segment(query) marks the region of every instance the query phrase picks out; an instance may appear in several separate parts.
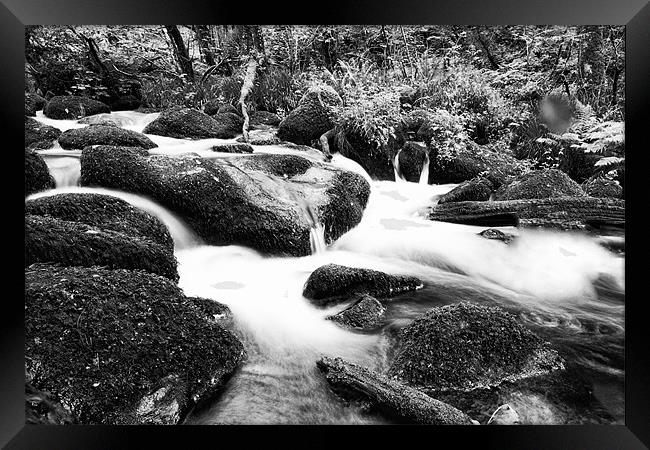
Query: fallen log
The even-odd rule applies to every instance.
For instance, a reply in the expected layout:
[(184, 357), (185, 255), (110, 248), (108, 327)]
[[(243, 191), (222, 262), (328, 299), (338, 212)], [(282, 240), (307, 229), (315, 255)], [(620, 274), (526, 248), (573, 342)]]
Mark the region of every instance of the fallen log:
[(452, 424), (479, 424), (463, 412), (452, 406), (430, 397), (422, 392), (378, 373), (354, 364), (347, 362), (340, 358), (323, 357), (317, 362), (317, 366), (324, 375), (333, 390), (347, 400), (352, 399), (370, 403), (373, 407), (387, 415), (410, 423), (443, 425)]
[(610, 198), (572, 197), (498, 201), (471, 201), (447, 203), (433, 206), (429, 212), (428, 218), (432, 220), (471, 225), (490, 226), (549, 227), (565, 229), (576, 229), (590, 227), (598, 228), (605, 226), (621, 228), (625, 226), (625, 200)]

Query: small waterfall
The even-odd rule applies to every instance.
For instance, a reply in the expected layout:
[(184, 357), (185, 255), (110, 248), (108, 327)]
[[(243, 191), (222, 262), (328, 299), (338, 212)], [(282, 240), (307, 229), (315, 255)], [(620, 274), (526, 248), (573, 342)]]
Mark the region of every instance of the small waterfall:
[(428, 184), (430, 159), (429, 158), (428, 153), (425, 153), (425, 161), (424, 161), (419, 180), (419, 184), (423, 184), (426, 185)]
[(298, 203), (302, 206), (306, 213), (306, 216), (310, 225), (310, 238), (311, 254), (317, 254), (325, 252), (327, 246), (325, 241), (323, 224), (319, 221), (316, 213), (313, 207), (305, 199)]
[(403, 178), (400, 168), (399, 161), (399, 156), (401, 152), (401, 148), (396, 154), (393, 160), (394, 171), (395, 181), (397, 182), (408, 181)]

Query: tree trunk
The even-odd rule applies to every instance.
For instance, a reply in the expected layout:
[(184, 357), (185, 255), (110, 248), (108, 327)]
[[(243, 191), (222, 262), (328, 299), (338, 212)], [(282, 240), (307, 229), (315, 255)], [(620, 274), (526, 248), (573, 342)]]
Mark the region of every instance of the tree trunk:
[(493, 70), (498, 70), (499, 66), (498, 62), (495, 56), (492, 54), (484, 37), (481, 35), (480, 30), (476, 29), (476, 35), (477, 39), (484, 51), (488, 59)]
[(245, 142), (250, 142), (249, 133), (249, 122), (250, 122), (246, 100), (250, 93), (253, 87), (258, 64), (256, 54), (252, 54), (249, 59), (245, 76), (241, 91), (239, 102), (244, 120), (242, 128), (243, 137)]
[(556, 198), (498, 201), (472, 201), (449, 203), (433, 206), (429, 213), (428, 218), (432, 220), (472, 225), (489, 226), (498, 226), (551, 227), (565, 229), (606, 226), (623, 227), (625, 223), (625, 201), (617, 199), (584, 197), (562, 197)]
[(165, 28), (172, 42), (177, 61), (181, 70), (187, 77), (189, 81), (194, 81), (194, 73), (192, 63), (187, 49), (177, 26), (175, 25), (165, 25)]
[(194, 28), (201, 53), (206, 64), (210, 66), (214, 66), (216, 64), (212, 50), (214, 47), (214, 45), (210, 31), (207, 25), (195, 25)]

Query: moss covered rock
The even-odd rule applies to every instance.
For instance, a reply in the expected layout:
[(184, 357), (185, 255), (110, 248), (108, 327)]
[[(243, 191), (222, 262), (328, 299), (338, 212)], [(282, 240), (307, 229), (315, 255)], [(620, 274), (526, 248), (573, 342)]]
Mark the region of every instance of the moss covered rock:
[(77, 119), (86, 116), (110, 112), (109, 106), (99, 101), (85, 97), (75, 96), (53, 96), (45, 106), (43, 111), (45, 116), (54, 119)]
[(37, 111), (42, 110), (47, 102), (47, 100), (37, 94), (33, 93), (25, 93), (25, 116), (35, 116)]
[(253, 153), (254, 149), (250, 144), (246, 143), (231, 143), (227, 144), (220, 144), (212, 146), (212, 150), (216, 152), (229, 153)]
[(369, 295), (360, 295), (352, 304), (337, 314), (326, 317), (326, 319), (331, 320), (347, 328), (366, 330), (372, 330), (381, 326), (385, 317), (386, 310), (380, 302), (375, 298)]
[(217, 121), (222, 128), (233, 135), (241, 134), (244, 120), (240, 115), (229, 112), (224, 113), (220, 113), (210, 116), (216, 121)]
[(279, 124), (279, 128), (277, 134), (280, 139), (298, 144), (309, 145), (313, 140), (317, 139), (325, 132), (333, 128), (336, 120), (336, 107), (342, 104), (340, 96), (330, 86), (320, 86), (309, 90), (302, 98), (296, 108)]
[(493, 183), (488, 179), (481, 177), (476, 177), (468, 181), (462, 183), (447, 193), (442, 195), (438, 200), (438, 204), (442, 204), (451, 202), (470, 201), (488, 201), (494, 189)]
[(176, 285), (165, 278), (144, 272), (87, 267), (62, 267), (38, 264), (25, 269), (25, 299), (26, 369), (29, 381), (36, 389), (50, 393), (52, 400), (63, 406), (76, 424), (175, 424), (180, 422), (193, 405), (210, 399), (224, 384), (245, 357), (242, 343), (231, 333), (207, 317), (196, 305), (194, 299), (186, 297)]
[(397, 157), (399, 170), (399, 175), (404, 179), (411, 182), (418, 182), (425, 165), (429, 163), (428, 148), (424, 145), (417, 142), (408, 141), (399, 152)]
[(203, 106), (203, 111), (205, 114), (212, 115), (217, 114), (220, 108), (223, 104), (223, 102), (219, 100), (214, 99), (207, 101)]
[(306, 255), (311, 253), (310, 232), (314, 216), (326, 229), (326, 239), (332, 241), (359, 223), (369, 195), (369, 185), (362, 176), (292, 155), (251, 154), (230, 158), (203, 159), (195, 155), (172, 157), (155, 155), (150, 157), (124, 147), (99, 147), (84, 149), (81, 159), (81, 185), (110, 187), (147, 196), (181, 216), (205, 242), (215, 245), (244, 245), (270, 254)]
[(111, 145), (116, 146), (139, 147), (147, 150), (158, 146), (146, 136), (138, 132), (121, 128), (114, 125), (94, 124), (86, 127), (67, 130), (60, 135), (58, 139), (62, 148), (67, 149), (81, 149), (91, 145)]
[(459, 390), (464, 391), (495, 386), (505, 381), (511, 381), (544, 374), (564, 368), (563, 360), (548, 344), (518, 323), (515, 317), (497, 307), (486, 307), (463, 302), (432, 309), (419, 317), (400, 331), (398, 347), (388, 374), (413, 386), (432, 391)]
[(148, 134), (152, 134), (176, 138), (202, 139), (211, 138), (218, 138), (227, 139), (235, 137), (236, 133), (231, 128), (228, 123), (221, 123), (210, 116), (200, 111), (190, 108), (175, 108), (169, 110), (163, 111), (158, 118), (151, 122), (144, 128), (143, 133)]
[(592, 178), (586, 181), (581, 185), (586, 194), (593, 197), (604, 198), (623, 198), (623, 189), (617, 181), (599, 177), (595, 178)]
[(48, 149), (52, 147), (61, 134), (61, 130), (51, 126), (46, 125), (32, 118), (26, 117), (25, 120), (25, 135), (24, 139), (25, 143), (25, 148), (34, 149)]
[(420, 289), (423, 285), (418, 278), (410, 276), (392, 275), (375, 270), (349, 267), (335, 264), (327, 264), (313, 271), (307, 280), (303, 289), (303, 295), (314, 303), (321, 306), (333, 303), (340, 303), (346, 301), (354, 294), (366, 294), (381, 298), (390, 297), (409, 291)]
[(25, 152), (25, 197), (38, 192), (55, 188), (56, 184), (54, 179), (50, 173), (46, 163), (40, 155), (32, 150), (26, 149)]
[(568, 197), (580, 197), (586, 195), (582, 188), (565, 173), (556, 169), (532, 171), (518, 177), (508, 184), (503, 186), (496, 191), (495, 200), (513, 200)]

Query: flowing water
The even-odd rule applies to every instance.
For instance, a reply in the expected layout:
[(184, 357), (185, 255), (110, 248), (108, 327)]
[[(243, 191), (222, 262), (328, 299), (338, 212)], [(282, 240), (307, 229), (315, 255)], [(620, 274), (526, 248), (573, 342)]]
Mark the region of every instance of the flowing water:
[[(312, 231), (312, 255), (304, 257), (268, 257), (242, 246), (204, 246), (176, 216), (148, 199), (136, 195), (102, 189), (77, 187), (79, 176), (78, 153), (55, 149), (41, 152), (57, 181), (57, 189), (36, 196), (71, 191), (97, 192), (117, 196), (159, 217), (169, 228), (175, 242), (181, 286), (187, 294), (207, 297), (228, 305), (233, 312), (236, 330), (246, 345), (248, 359), (215, 402), (191, 413), (185, 422), (193, 424), (261, 423), (381, 423), (385, 421), (342, 404), (330, 391), (314, 364), (322, 355), (339, 356), (374, 369), (383, 370), (389, 362), (391, 333), (428, 309), (463, 300), (501, 306), (516, 315), (522, 323), (552, 343), (567, 360), (570, 368), (587, 383), (598, 404), (587, 412), (576, 407), (570, 415), (572, 422), (623, 423), (624, 339), (624, 255), (607, 251), (599, 242), (618, 237), (597, 237), (581, 233), (500, 228), (518, 236), (510, 245), (476, 235), (485, 228), (425, 220), (424, 213), (441, 196), (455, 185), (428, 185), (424, 183), (371, 181), (371, 195), (361, 223), (327, 247), (316, 219)], [(311, 271), (327, 262), (418, 276), (425, 288), (386, 302), (388, 323), (381, 331), (372, 334), (356, 333), (341, 328), (325, 318), (343, 308), (339, 305), (321, 310), (302, 297), (302, 288)], [(541, 423), (569, 420), (543, 398), (516, 392), (507, 400), (530, 421)], [(175, 154), (193, 151), (207, 157), (228, 156), (209, 150), (216, 140), (190, 141), (149, 136), (161, 146), (151, 153)], [(139, 131), (156, 115), (119, 112), (127, 128)], [(369, 177), (358, 164), (336, 153), (331, 164)], [(255, 147), (255, 152), (296, 153), (321, 162), (323, 156), (271, 146)], [(57, 121), (36, 117), (58, 128), (77, 126), (71, 121)], [(493, 412), (499, 404), (488, 405)]]

